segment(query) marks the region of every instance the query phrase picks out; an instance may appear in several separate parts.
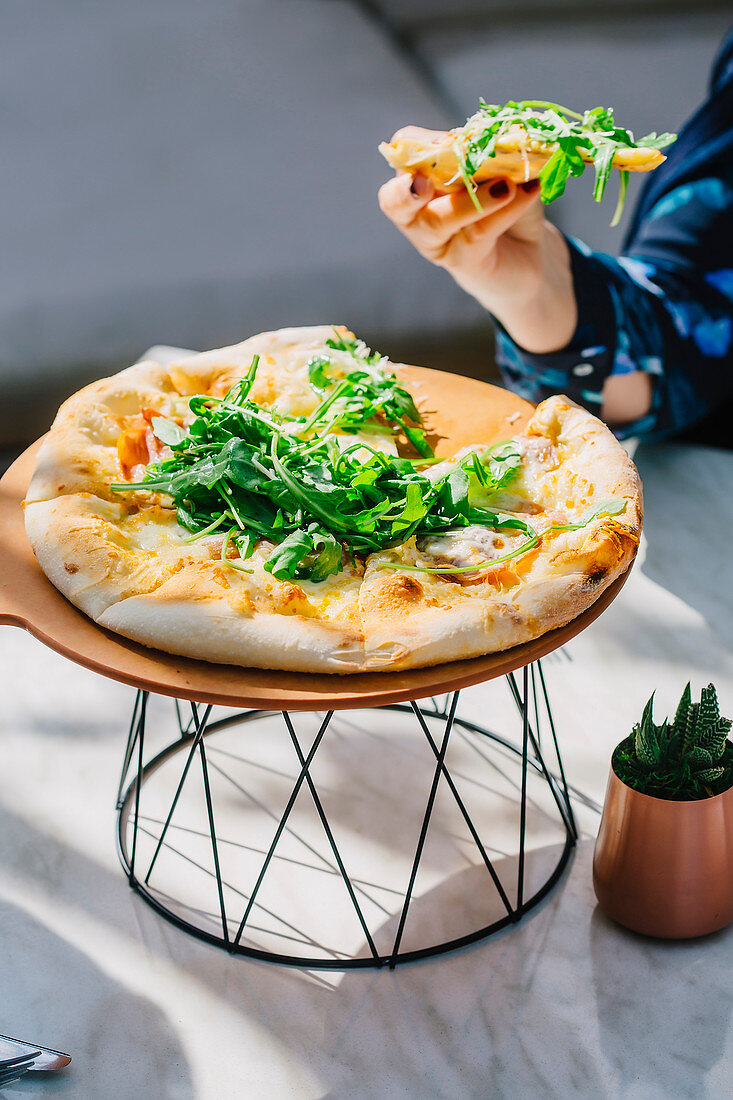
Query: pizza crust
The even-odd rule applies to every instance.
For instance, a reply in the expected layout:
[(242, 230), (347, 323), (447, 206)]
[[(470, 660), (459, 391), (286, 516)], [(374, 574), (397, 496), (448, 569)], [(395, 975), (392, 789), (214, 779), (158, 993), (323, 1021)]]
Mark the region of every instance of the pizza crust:
[(630, 566), (638, 546), (643, 516), (641, 482), (633, 462), (605, 425), (585, 410), (562, 397), (552, 397), (540, 405), (526, 427), (527, 436), (544, 438), (557, 448), (562, 460), (538, 479), (541, 488), (555, 496), (574, 494), (573, 507), (580, 512), (611, 497), (627, 499), (625, 512), (618, 516), (600, 516), (582, 530), (552, 534), (536, 549), (490, 573), (482, 584), (467, 589), (451, 577), (387, 569), (385, 563), (415, 566), (425, 562), (413, 544), (370, 558), (359, 601), (366, 640), (367, 667), (408, 669), (510, 648), (566, 624), (584, 611)]
[(297, 617), (288, 619), (284, 628), (282, 615), (262, 612), (246, 618), (222, 600), (208, 599), (195, 602), (181, 599), (167, 599), (164, 586), (150, 596), (132, 597), (111, 606), (97, 618), (98, 624), (147, 646), (193, 658), (219, 663), (269, 669), (346, 674), (362, 671), (364, 667), (364, 644), (361, 632), (307, 618)]
[(110, 484), (122, 478), (116, 442), (126, 423), (148, 405), (168, 416), (185, 416), (188, 394), (226, 389), (247, 371), (253, 354), (262, 355), (265, 365), (258, 398), (264, 405), (274, 399), (298, 409), (313, 400), (303, 365), (333, 332), (326, 326), (263, 334), (234, 347), (187, 358), (169, 368), (149, 361), (81, 390), (63, 406), (39, 454), (26, 502), (26, 531), (43, 571), (64, 595), (99, 624), (144, 645), (203, 660), (265, 668), (338, 673), (423, 667), (510, 648), (566, 623), (587, 608), (632, 563), (642, 524), (641, 484), (632, 461), (604, 424), (565, 398), (552, 398), (540, 404), (520, 439), (525, 452), (521, 491), (547, 508), (557, 500), (572, 516), (609, 497), (627, 499), (623, 515), (599, 517), (582, 530), (543, 535), (541, 545), (467, 585), (450, 576), (413, 572), (403, 567), (426, 564), (414, 541), (367, 558), (321, 583), (278, 581), (263, 569), (271, 547), (260, 544), (248, 563), (252, 576), (228, 568), (210, 539), (191, 543), (171, 510), (150, 492), (111, 493)]

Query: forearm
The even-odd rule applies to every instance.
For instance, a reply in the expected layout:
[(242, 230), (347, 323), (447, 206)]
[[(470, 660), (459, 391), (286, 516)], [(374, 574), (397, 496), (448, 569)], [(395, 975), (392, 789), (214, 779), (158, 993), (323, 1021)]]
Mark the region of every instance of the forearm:
[(726, 43), (716, 63), (708, 99), (683, 130), (665, 162), (645, 188), (619, 261), (570, 243), (570, 261), (577, 302), (578, 322), (565, 348), (537, 355), (508, 315), (498, 334), (498, 355), (507, 383), (534, 401), (561, 391), (605, 417), (621, 435), (641, 434), (658, 437), (685, 429), (733, 397), (733, 272), (730, 243), (733, 238), (733, 131), (730, 124), (733, 90), (733, 36)]
[(578, 323), (569, 343), (560, 350), (545, 354), (532, 353), (517, 344), (502, 326), (498, 340), (498, 360), (508, 384), (534, 401), (560, 391), (606, 418), (621, 436), (632, 434), (666, 435), (691, 425), (733, 391), (733, 372), (730, 368), (730, 334), (733, 329), (732, 301), (713, 286), (714, 273), (678, 271), (634, 258), (613, 259), (572, 244), (570, 254), (578, 307)]
[(533, 249), (533, 264), (524, 269), (524, 278), (520, 281), (492, 277), (492, 271), (486, 279), (463, 276), (461, 272), (451, 272), (457, 282), (470, 293), (493, 315), (516, 344), (532, 354), (551, 353), (568, 345), (577, 327), (578, 312), (568, 245), (561, 233), (549, 223), (544, 222), (538, 241), (528, 246)]
[[(509, 329), (502, 324), (497, 343), (498, 359), (507, 383), (532, 400), (539, 401), (553, 393), (562, 392), (614, 425), (637, 421), (650, 411), (653, 401), (653, 381), (647, 373), (639, 383), (639, 374), (651, 363), (652, 347), (658, 363), (663, 338), (651, 295), (638, 291), (623, 295), (625, 307), (621, 305), (620, 283), (629, 280), (617, 261), (592, 253), (577, 242), (566, 244), (570, 276), (574, 287), (575, 325), (564, 345), (547, 353), (536, 352), (520, 344)], [(637, 339), (632, 349), (629, 333), (645, 333), (647, 345), (642, 347)]]

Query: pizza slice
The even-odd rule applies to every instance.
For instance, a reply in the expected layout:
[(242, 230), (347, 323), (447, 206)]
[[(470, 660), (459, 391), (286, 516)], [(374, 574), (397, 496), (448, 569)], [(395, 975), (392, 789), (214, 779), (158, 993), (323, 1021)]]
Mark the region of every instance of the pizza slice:
[(621, 172), (621, 189), (618, 208), (612, 225), (618, 221), (625, 197), (629, 172), (648, 172), (666, 160), (661, 150), (676, 140), (676, 135), (652, 133), (635, 141), (631, 131), (618, 126), (611, 110), (599, 107), (580, 114), (556, 104), (540, 101), (510, 102), (502, 106), (481, 102), (479, 110), (462, 126), (445, 133), (419, 130), (410, 126), (398, 132), (390, 142), (380, 144), (379, 150), (393, 168), (414, 173), (420, 172), (431, 180), (437, 189), (448, 192), (465, 187), (474, 198), (477, 184), (500, 175), (518, 183), (539, 178), (543, 201), (550, 203), (562, 195), (569, 176), (581, 176), (587, 164), (593, 164), (595, 172), (594, 198), (600, 202), (613, 167)]

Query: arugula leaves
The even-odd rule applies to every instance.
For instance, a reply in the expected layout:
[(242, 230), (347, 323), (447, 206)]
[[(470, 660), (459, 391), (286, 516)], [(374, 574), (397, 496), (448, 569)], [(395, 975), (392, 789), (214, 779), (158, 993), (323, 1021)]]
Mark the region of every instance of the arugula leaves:
[(483, 461), (487, 468), (488, 477), (496, 488), (503, 488), (518, 472), (521, 466), (521, 456), (514, 441), (508, 441), (494, 445), (487, 453)]
[[(221, 562), (244, 573), (251, 572), (244, 564), (261, 538), (275, 544), (264, 566), (275, 578), (320, 581), (339, 572), (350, 558), (398, 546), (413, 537), (477, 524), (523, 531), (528, 538), (510, 558), (537, 544), (538, 536), (522, 519), (491, 508), (492, 494), (508, 485), (521, 467), (520, 453), (512, 440), (498, 444), (480, 454), (471, 452), (442, 477), (431, 481), (421, 469), (434, 461), (417, 408), (384, 359), (357, 340), (336, 333), (324, 352), (309, 361), (310, 384), (323, 399), (309, 416), (281, 415), (257, 405), (249, 396), (259, 364), (256, 355), (247, 374), (222, 399), (198, 394), (188, 401), (194, 417), (187, 430), (164, 417), (153, 417), (153, 433), (172, 450), (172, 457), (149, 464), (142, 482), (113, 484), (112, 490), (125, 493), (138, 488), (170, 496), (180, 525), (190, 532), (189, 543), (212, 534), (222, 534)], [(402, 432), (421, 457), (412, 459), (385, 454), (362, 441), (366, 432)], [(359, 432), (360, 441), (343, 446), (349, 435)]]
[[(540, 172), (541, 195), (544, 203), (551, 203), (563, 194), (568, 178), (582, 176), (588, 159), (595, 169), (594, 198), (599, 203), (603, 197), (616, 153), (626, 148), (650, 148), (661, 150), (676, 140), (676, 134), (650, 134), (636, 140), (632, 132), (616, 124), (612, 109), (597, 107), (580, 114), (558, 104), (544, 101), (510, 101), (503, 106), (487, 103), (481, 99), (479, 109), (457, 133), (457, 150), (459, 158), (459, 173), (475, 203), (479, 207), (473, 176), (486, 160), (495, 156), (497, 139), (511, 129), (519, 127), (525, 131), (529, 140), (556, 147), (552, 155)], [(611, 225), (618, 224), (625, 199), (629, 173), (623, 169), (620, 173), (620, 197)]]
[(358, 431), (375, 415), (379, 414), (389, 426), (398, 426), (417, 453), (424, 457), (433, 457), (433, 452), (426, 440), (419, 413), (409, 392), (400, 385), (394, 375), (388, 374), (381, 365), (386, 361), (381, 355), (372, 353), (362, 342), (336, 333), (336, 338), (327, 340), (327, 346), (334, 350), (348, 352), (357, 362), (361, 369), (352, 370), (343, 378), (339, 378), (338, 370), (325, 355), (315, 356), (309, 363), (309, 378), (314, 387), (328, 395), (307, 421), (306, 430), (325, 423), (325, 430)]
[(163, 417), (158, 416), (152, 418), (151, 425), (153, 433), (157, 439), (167, 445), (173, 447), (182, 442), (186, 435), (185, 430), (175, 422)]
[[(462, 567), (440, 566), (435, 567), (399, 565), (385, 562), (383, 567), (432, 574), (445, 574), (458, 575), (492, 570), (498, 565), (522, 555), (538, 545), (540, 537), (533, 528), (516, 517), (497, 512), (491, 525), (498, 529), (512, 528), (524, 531), (528, 537), (520, 546), (505, 554), (477, 564)], [(581, 530), (586, 527), (595, 519), (603, 515), (613, 516), (622, 513), (626, 507), (626, 499), (609, 498), (589, 507), (575, 524), (553, 524), (546, 528), (546, 532), (560, 532)]]
[(626, 499), (609, 498), (589, 507), (581, 516), (576, 524), (554, 524), (548, 529), (560, 532), (580, 530), (589, 525), (591, 521), (602, 515), (612, 516), (622, 513), (626, 506)]
[(295, 578), (305, 578), (315, 581), (321, 581), (331, 574), (341, 570), (342, 546), (331, 533), (318, 528), (318, 524), (310, 524), (307, 530), (295, 529), (273, 550), (264, 567), (269, 572), (278, 579)]

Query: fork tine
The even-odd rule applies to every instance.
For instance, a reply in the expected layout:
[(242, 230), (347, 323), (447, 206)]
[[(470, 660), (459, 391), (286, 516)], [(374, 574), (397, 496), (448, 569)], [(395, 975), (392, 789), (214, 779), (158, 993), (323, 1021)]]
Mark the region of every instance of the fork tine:
[(41, 1055), (41, 1050), (36, 1050), (28, 1052), (9, 1058), (0, 1059), (0, 1072), (13, 1067), (16, 1065), (21, 1065), (26, 1062), (32, 1062)]
[(32, 1064), (24, 1063), (23, 1065), (11, 1067), (0, 1071), (0, 1082), (4, 1082), (5, 1080), (13, 1077), (17, 1074), (21, 1074), (29, 1070)]
[(3, 1089), (7, 1086), (16, 1082), (28, 1073), (33, 1063), (31, 1063), (0, 1072), (0, 1089)]

